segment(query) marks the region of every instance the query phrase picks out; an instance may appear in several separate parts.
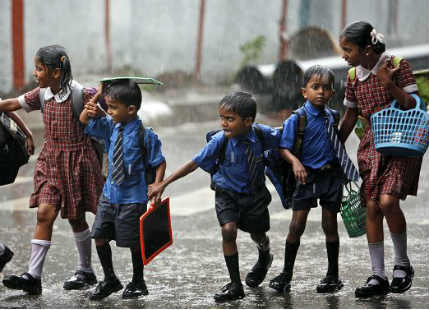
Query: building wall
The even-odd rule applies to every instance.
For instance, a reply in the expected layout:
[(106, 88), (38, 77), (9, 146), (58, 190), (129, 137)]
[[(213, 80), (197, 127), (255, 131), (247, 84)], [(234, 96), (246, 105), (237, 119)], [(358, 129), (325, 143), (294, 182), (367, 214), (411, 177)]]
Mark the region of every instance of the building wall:
[[(111, 38), (113, 69), (119, 71), (125, 68), (132, 68), (137, 72), (150, 76), (154, 76), (162, 72), (180, 70), (193, 73), (195, 61), (199, 8), (199, 0), (111, 0)], [(89, 73), (99, 73), (107, 69), (104, 33), (104, 0), (24, 0), (25, 35), (25, 60), (27, 82), (30, 78), (33, 66), (33, 56), (39, 47), (55, 43), (66, 46), (72, 61), (72, 67), (75, 77)], [(209, 83), (224, 81), (236, 71), (243, 56), (239, 49), (241, 45), (259, 35), (265, 36), (266, 44), (258, 63), (273, 63), (277, 62), (279, 43), (279, 23), (282, 0), (261, 1), (257, 0), (206, 0), (206, 5), (201, 72), (202, 79)], [(427, 22), (429, 14), (429, 0), (415, 0), (409, 5), (411, 1), (399, 0), (399, 34), (386, 38), (394, 45), (388, 46), (421, 44), (429, 41), (429, 27)], [(0, 91), (8, 91), (12, 86), (11, 0), (1, 0), (0, 5)], [(336, 41), (340, 32), (341, 0), (301, 0), (309, 2), (309, 8), (307, 25), (320, 25), (328, 30)], [(359, 1), (348, 1), (347, 22), (361, 19), (370, 21), (381, 33), (388, 29), (388, 10), (389, 0), (361, 0)], [(287, 36), (292, 35), (303, 21), (299, 18), (300, 1), (289, 1), (287, 24)]]

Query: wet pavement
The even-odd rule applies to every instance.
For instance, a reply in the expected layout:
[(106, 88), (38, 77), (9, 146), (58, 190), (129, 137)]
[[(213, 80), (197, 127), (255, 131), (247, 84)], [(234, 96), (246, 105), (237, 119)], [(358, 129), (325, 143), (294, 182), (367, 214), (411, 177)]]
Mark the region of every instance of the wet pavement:
[[(120, 293), (116, 293), (99, 302), (88, 301), (89, 291), (64, 291), (62, 287), (64, 280), (73, 274), (77, 259), (77, 255), (71, 229), (66, 221), (59, 218), (55, 223), (53, 241), (46, 260), (42, 279), (43, 291), (42, 296), (28, 296), (20, 291), (8, 290), (0, 284), (0, 308), (366, 308), (427, 308), (429, 304), (429, 270), (428, 263), (429, 231), (429, 212), (427, 206), (429, 199), (429, 180), (426, 160), (423, 166), (418, 197), (410, 197), (402, 204), (408, 223), (408, 233), (409, 255), (415, 270), (415, 276), (412, 288), (404, 294), (390, 294), (383, 298), (359, 299), (354, 298), (354, 289), (363, 283), (370, 274), (369, 256), (365, 237), (349, 239), (339, 216), (340, 242), (340, 275), (344, 283), (344, 289), (334, 294), (316, 294), (316, 286), (326, 272), (327, 262), (323, 233), (320, 222), (320, 209), (313, 210), (310, 214), (306, 230), (302, 238), (297, 258), (291, 293), (284, 297), (268, 287), (268, 281), (281, 271), (283, 263), (284, 243), (292, 211), (283, 209), (277, 196), (273, 193), (273, 201), (270, 206), (271, 220), (271, 229), (269, 233), (274, 260), (266, 279), (258, 289), (245, 288), (246, 297), (242, 300), (228, 303), (216, 304), (212, 295), (229, 280), (222, 253), (220, 230), (215, 216), (213, 192), (209, 190), (209, 176), (199, 169), (191, 175), (171, 185), (166, 192), (171, 198), (172, 219), (174, 244), (145, 267), (145, 277), (150, 295), (136, 300), (122, 300)], [(21, 169), (16, 184), (0, 187), (0, 240), (5, 241), (15, 252), (14, 259), (4, 268), (4, 275), (19, 274), (26, 271), (30, 252), (30, 242), (34, 229), (36, 211), (27, 209), (28, 197), (32, 190), (32, 173), (34, 166), (34, 157), (29, 164)], [(218, 127), (217, 122), (204, 122), (173, 127), (156, 129), (163, 142), (163, 149), (168, 163), (167, 174), (191, 158), (203, 146), (205, 133), (209, 130)], [(239, 232), (238, 243), (242, 281), (257, 259), (257, 250), (247, 233)], [(131, 280), (132, 270), (129, 250), (115, 247), (112, 241), (115, 269), (124, 286)], [(385, 224), (385, 252), (387, 273), (390, 280), (393, 267), (393, 250), (391, 240)], [(102, 270), (95, 251), (93, 251), (93, 263), (97, 276), (102, 279)], [(356, 140), (352, 137), (348, 144), (354, 158)], [(87, 219), (91, 224), (95, 216), (88, 214)]]

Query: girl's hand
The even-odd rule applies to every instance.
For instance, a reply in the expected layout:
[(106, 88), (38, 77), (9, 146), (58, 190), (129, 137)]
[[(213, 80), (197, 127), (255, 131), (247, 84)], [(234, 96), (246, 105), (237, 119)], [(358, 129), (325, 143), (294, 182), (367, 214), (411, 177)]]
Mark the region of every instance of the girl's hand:
[(294, 174), (296, 178), (299, 183), (304, 184), (306, 183), (307, 173), (305, 168), (299, 160), (295, 160), (297, 161), (294, 161), (292, 167)]
[(390, 59), (386, 59), (382, 65), (379, 68), (377, 72), (377, 76), (380, 80), (385, 88), (389, 88), (394, 82), (393, 81), (393, 75), (398, 71), (400, 67), (398, 65), (395, 69), (393, 66)]
[(25, 144), (26, 150), (29, 155), (33, 155), (34, 153), (35, 148), (34, 143), (32, 136), (27, 136), (26, 139)]

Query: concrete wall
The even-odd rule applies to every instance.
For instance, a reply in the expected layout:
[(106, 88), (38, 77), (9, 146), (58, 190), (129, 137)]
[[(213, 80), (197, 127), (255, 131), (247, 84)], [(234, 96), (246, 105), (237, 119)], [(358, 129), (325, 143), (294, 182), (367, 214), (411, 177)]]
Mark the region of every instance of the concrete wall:
[[(113, 65), (115, 72), (129, 66), (136, 71), (151, 76), (167, 71), (181, 70), (193, 73), (195, 61), (199, 6), (199, 0), (111, 0), (111, 38)], [(30, 80), (33, 64), (33, 56), (39, 47), (55, 43), (64, 45), (69, 52), (75, 77), (89, 73), (98, 73), (106, 69), (106, 57), (104, 37), (104, 0), (24, 0), (26, 78)], [(260, 35), (266, 36), (266, 45), (258, 63), (275, 63), (278, 55), (278, 26), (282, 0), (261, 1), (255, 0), (206, 0), (206, 8), (201, 75), (205, 82), (213, 83), (225, 80), (236, 71), (243, 56), (239, 49), (240, 45)], [(393, 45), (420, 44), (429, 41), (429, 27), (427, 22), (429, 14), (429, 0), (399, 0), (399, 34), (391, 40)], [(0, 5), (0, 91), (10, 91), (12, 76), (11, 11), (11, 0), (1, 0)], [(389, 0), (348, 1), (348, 22), (360, 19), (368, 20), (381, 32), (386, 32), (389, 20), (388, 11)], [(308, 0), (310, 10), (307, 25), (320, 25), (328, 30), (336, 41), (340, 31), (341, 0)], [(291, 35), (298, 30), (299, 24), (300, 1), (289, 1), (287, 24), (287, 36)]]

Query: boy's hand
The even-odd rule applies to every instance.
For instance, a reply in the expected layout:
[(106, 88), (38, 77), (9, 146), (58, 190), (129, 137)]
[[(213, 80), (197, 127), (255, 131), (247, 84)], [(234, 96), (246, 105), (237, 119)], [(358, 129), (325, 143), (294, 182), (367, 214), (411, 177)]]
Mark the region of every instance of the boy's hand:
[(305, 168), (299, 160), (297, 160), (293, 162), (292, 168), (295, 176), (298, 182), (302, 184), (306, 184), (307, 172)]
[(35, 148), (34, 143), (32, 136), (27, 136), (25, 142), (25, 144), (26, 150), (29, 155), (33, 155), (34, 153)]
[(160, 204), (163, 192), (165, 187), (164, 188), (163, 182), (158, 182), (160, 183), (154, 183), (149, 185), (148, 188), (148, 196), (151, 201), (157, 206)]
[(87, 114), (87, 116), (91, 118), (95, 118), (101, 116), (101, 111), (100, 113), (97, 105), (95, 100), (94, 102), (93, 100), (95, 97), (94, 98), (89, 101), (89, 102), (85, 104), (85, 110)]

